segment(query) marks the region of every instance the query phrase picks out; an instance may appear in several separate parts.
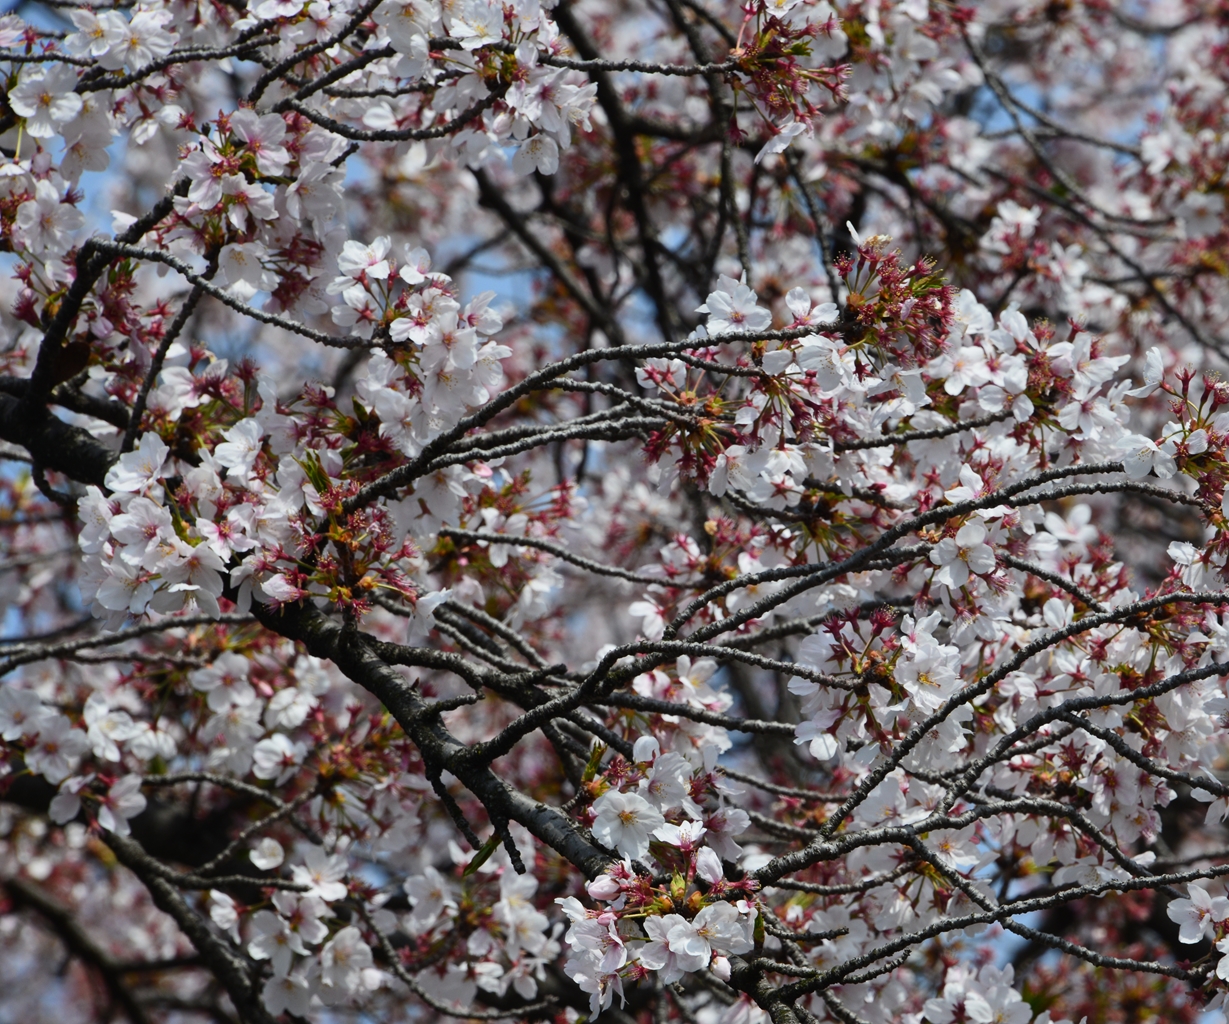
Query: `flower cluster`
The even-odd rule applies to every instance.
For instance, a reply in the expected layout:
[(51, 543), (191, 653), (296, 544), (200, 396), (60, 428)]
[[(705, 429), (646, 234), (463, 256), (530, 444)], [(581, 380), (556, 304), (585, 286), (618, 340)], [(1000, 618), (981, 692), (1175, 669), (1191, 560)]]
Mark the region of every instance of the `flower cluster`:
[(1223, 890), (1229, 799), (1229, 389), (1221, 375), (1229, 259), (1224, 169), (1229, 148), (1229, 28), (1209, 5), (872, 0), (550, 4), (485, 0), (154, 0), (97, 9), (36, 3), (0, 19), (0, 241), (13, 276), (0, 317), (0, 875), (0, 1016), (38, 1022), (69, 1007), (141, 1018), (594, 1020), (1031, 1024), (1110, 1019), (1208, 1020), (1229, 1010), (1229, 898)]

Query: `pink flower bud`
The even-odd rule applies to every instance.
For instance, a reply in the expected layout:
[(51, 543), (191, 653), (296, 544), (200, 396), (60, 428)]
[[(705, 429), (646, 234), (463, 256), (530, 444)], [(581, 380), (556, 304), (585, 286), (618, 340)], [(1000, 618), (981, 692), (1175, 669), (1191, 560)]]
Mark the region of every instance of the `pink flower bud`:
[(619, 884), (608, 875), (602, 875), (587, 885), (587, 891), (591, 898), (601, 901), (610, 901), (618, 897), (621, 891)]

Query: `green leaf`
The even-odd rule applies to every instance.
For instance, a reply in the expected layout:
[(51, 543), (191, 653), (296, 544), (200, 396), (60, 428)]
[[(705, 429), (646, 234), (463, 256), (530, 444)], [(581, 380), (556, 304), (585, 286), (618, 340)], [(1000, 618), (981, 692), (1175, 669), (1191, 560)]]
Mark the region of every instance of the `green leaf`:
[(582, 777), (584, 782), (589, 782), (596, 776), (600, 767), (601, 761), (607, 749), (604, 744), (599, 743), (594, 746), (591, 756)]
[(303, 469), (308, 479), (316, 489), (321, 494), (329, 488), (330, 482), (328, 477), (323, 470), (315, 453), (309, 450), (302, 459), (295, 459)]
[(494, 853), (502, 841), (498, 834), (493, 834), (479, 850), (463, 871), (463, 877), (468, 877), (475, 873)]
[(670, 896), (676, 905), (682, 902), (686, 893), (687, 885), (686, 879), (676, 870), (673, 874), (670, 885)]

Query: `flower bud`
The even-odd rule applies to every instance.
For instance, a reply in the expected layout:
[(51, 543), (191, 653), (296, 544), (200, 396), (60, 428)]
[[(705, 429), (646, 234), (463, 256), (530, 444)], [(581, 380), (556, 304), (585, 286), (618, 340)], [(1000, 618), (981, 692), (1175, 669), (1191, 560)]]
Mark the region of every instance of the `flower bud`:
[(618, 883), (608, 875), (603, 874), (587, 885), (587, 891), (591, 898), (600, 901), (611, 901), (619, 895), (621, 889)]

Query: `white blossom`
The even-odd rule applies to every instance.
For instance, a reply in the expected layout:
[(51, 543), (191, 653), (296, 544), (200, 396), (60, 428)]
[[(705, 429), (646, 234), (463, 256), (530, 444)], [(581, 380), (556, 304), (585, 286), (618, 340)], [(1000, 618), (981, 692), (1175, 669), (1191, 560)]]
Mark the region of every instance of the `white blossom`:
[(617, 850), (621, 855), (634, 859), (643, 858), (648, 852), (650, 838), (654, 831), (664, 824), (664, 819), (660, 812), (645, 799), (635, 794), (611, 791), (602, 795), (593, 805), (595, 819), (592, 830), (596, 839), (609, 848)]

